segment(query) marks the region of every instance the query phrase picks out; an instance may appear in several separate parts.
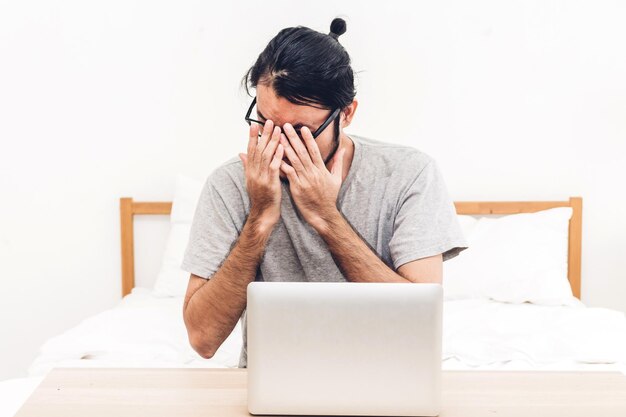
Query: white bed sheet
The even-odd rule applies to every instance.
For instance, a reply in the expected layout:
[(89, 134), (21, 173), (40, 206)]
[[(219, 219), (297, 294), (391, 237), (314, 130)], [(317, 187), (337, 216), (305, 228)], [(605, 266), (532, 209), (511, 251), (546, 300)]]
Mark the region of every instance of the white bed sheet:
[(544, 306), (527, 303), (513, 304), (484, 300), (461, 300), (444, 302), (443, 360), (455, 358), (464, 365), (471, 367), (503, 365), (513, 361), (517, 363), (526, 363), (532, 367), (562, 366), (568, 362), (581, 368), (595, 365), (620, 364), (626, 360), (626, 319), (624, 313), (610, 309), (585, 307), (582, 302), (569, 306)]
[[(526, 364), (532, 368), (569, 363), (573, 365), (616, 364), (625, 362), (626, 344), (626, 319), (622, 312), (603, 308), (589, 308), (580, 303), (574, 306), (543, 306), (531, 304), (511, 304), (485, 300), (459, 300), (444, 302), (443, 341), (443, 359), (446, 367), (456, 363), (461, 367), (488, 367), (507, 366), (511, 363)], [(182, 317), (183, 297), (155, 297), (149, 289), (135, 288), (118, 306), (88, 318), (75, 327), (45, 342), (28, 371), (29, 376), (43, 375), (54, 366), (205, 367), (237, 367), (241, 346), (241, 329), (239, 324), (210, 361), (201, 357), (190, 346)]]
[(195, 352), (189, 343), (182, 315), (183, 297), (159, 297), (152, 295), (151, 290), (137, 287), (116, 306), (88, 318), (69, 330), (48, 340), (42, 345), (39, 355), (28, 369), (28, 376), (43, 375), (54, 367), (237, 367), (241, 343), (241, 329), (239, 323), (211, 360), (205, 359)]
[[(541, 306), (530, 304), (510, 304), (484, 300), (460, 300), (444, 302), (443, 341), (443, 370), (576, 370), (587, 371), (610, 370), (626, 373), (626, 319), (623, 313), (611, 309), (585, 307), (581, 302), (578, 306)], [(237, 367), (241, 343), (241, 328), (239, 324), (214, 356), (208, 360), (201, 357), (190, 347), (182, 316), (183, 297), (166, 298), (154, 296), (150, 289), (136, 288), (115, 307), (85, 319), (75, 327), (46, 341), (28, 370), (29, 377), (0, 382), (0, 398), (9, 399), (1, 401), (0, 417), (10, 417), (50, 370), (55, 367)]]

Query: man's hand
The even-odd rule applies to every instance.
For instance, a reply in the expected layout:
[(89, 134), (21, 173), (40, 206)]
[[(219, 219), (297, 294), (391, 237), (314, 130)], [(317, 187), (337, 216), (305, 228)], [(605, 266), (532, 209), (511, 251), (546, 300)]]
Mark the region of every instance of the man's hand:
[(338, 150), (332, 160), (332, 164), (330, 172), (325, 165), (319, 149), (309, 129), (305, 126), (300, 130), (304, 139), (304, 143), (300, 139), (291, 124), (287, 123), (283, 127), (285, 133), (281, 135), (280, 143), (284, 146), (284, 151), (292, 166), (282, 162), (279, 168), (288, 176), (291, 193), (296, 204), (305, 220), (317, 230), (325, 225), (326, 220), (338, 213), (336, 202), (343, 178), (343, 157), (346, 149)]
[(263, 128), (262, 136), (258, 138), (259, 125), (251, 122), (247, 154), (240, 153), (239, 155), (243, 163), (246, 180), (246, 186), (250, 201), (250, 214), (260, 221), (263, 226), (272, 229), (280, 217), (281, 193), (281, 185), (279, 175), (279, 169), (284, 153), (284, 147), (279, 143), (281, 131), (280, 126), (274, 126), (272, 120), (267, 120)]

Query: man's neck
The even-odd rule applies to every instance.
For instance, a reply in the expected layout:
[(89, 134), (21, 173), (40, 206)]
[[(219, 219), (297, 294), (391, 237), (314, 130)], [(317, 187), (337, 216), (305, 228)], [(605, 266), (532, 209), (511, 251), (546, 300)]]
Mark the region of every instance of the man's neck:
[(343, 166), (343, 170), (342, 183), (348, 174), (349, 170), (350, 170), (354, 155), (354, 149), (355, 149), (353, 140), (347, 135), (342, 133), (342, 138), (341, 143), (345, 143), (346, 150), (344, 156)]

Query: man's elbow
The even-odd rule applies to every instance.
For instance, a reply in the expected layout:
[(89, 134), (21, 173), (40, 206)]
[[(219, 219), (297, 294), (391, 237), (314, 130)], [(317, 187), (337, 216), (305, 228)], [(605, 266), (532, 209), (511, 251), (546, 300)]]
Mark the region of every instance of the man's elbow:
[(189, 345), (203, 358), (208, 359), (213, 357), (217, 349), (212, 347), (210, 343), (210, 339), (205, 331), (201, 331), (198, 326), (191, 323), (186, 309), (183, 309), (183, 320), (185, 324), (187, 332)]
[(211, 359), (214, 355), (217, 349), (207, 343), (206, 337), (205, 335), (201, 335), (190, 333), (189, 336), (189, 341), (191, 346), (202, 358), (207, 359)]

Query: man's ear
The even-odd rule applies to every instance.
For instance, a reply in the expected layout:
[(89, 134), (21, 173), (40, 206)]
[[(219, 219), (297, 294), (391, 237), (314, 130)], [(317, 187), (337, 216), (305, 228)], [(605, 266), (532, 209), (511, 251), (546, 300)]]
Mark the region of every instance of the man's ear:
[(355, 98), (352, 103), (343, 109), (340, 114), (341, 120), (341, 127), (344, 128), (350, 125), (355, 113), (358, 106), (358, 100)]

